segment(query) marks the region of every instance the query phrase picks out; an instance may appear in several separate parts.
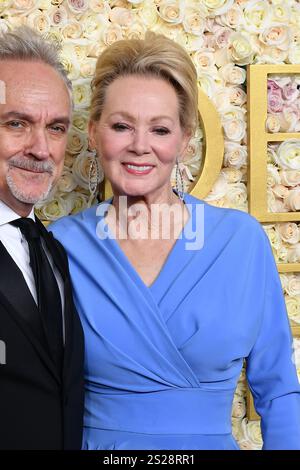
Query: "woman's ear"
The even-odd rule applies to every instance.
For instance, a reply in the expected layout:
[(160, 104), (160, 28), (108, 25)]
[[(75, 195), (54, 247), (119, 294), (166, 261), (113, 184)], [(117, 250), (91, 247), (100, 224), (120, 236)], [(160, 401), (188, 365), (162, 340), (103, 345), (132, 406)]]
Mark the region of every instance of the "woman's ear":
[(96, 132), (97, 122), (90, 120), (88, 124), (89, 143), (90, 150), (95, 149), (96, 147)]
[(183, 133), (182, 141), (180, 151), (178, 156), (179, 160), (182, 160), (182, 157), (187, 147), (192, 136), (192, 132), (189, 130), (185, 130)]

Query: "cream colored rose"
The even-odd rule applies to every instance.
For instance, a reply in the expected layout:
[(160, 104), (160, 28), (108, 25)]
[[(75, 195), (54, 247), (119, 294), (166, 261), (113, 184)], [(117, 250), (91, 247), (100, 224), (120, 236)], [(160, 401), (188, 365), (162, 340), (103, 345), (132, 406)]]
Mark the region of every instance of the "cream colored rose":
[(210, 99), (214, 94), (216, 89), (216, 84), (214, 79), (209, 73), (199, 72), (198, 81), (201, 88), (206, 94)]
[(76, 80), (79, 78), (80, 74), (80, 67), (77, 58), (75, 54), (71, 54), (65, 53), (65, 51), (64, 50), (60, 56), (60, 61), (64, 67), (64, 68), (67, 72), (69, 80)]
[[(84, 151), (76, 157), (72, 168), (74, 177), (78, 185), (85, 189), (89, 190), (89, 178), (90, 168), (93, 156), (90, 152)], [(99, 164), (99, 171), (100, 183), (104, 177), (103, 172)]]
[(80, 63), (80, 74), (82, 78), (92, 78), (94, 74), (96, 65), (96, 59), (89, 57), (91, 58), (88, 58), (83, 62)]
[(262, 46), (264, 47), (261, 47), (259, 55), (256, 56), (256, 61), (254, 61), (258, 64), (274, 64), (278, 63), (279, 64), (284, 62), (287, 58), (288, 54), (288, 50), (282, 50), (276, 47)]
[(0, 0), (0, 12), (2, 12), (2, 11), (7, 9), (11, 7), (12, 3), (13, 0)]
[(279, 275), (283, 291), (285, 291), (286, 287), (288, 284), (289, 279), (289, 275), (288, 274), (280, 273), (279, 274)]
[(272, 23), (273, 22), (284, 24), (288, 24), (290, 22), (291, 16), (291, 8), (287, 3), (281, 0), (278, 2), (273, 4), (271, 8), (272, 19)]
[(246, 131), (246, 122), (241, 119), (235, 118), (233, 119), (227, 119), (223, 121), (223, 126), (225, 137), (229, 140), (236, 141), (234, 142), (239, 142), (245, 137)]
[(275, 184), (272, 188), (273, 194), (274, 192), (275, 197), (282, 199), (284, 199), (288, 196), (289, 190), (283, 185), (279, 184)]
[(145, 26), (140, 23), (135, 22), (132, 26), (127, 29), (125, 34), (127, 39), (143, 39), (145, 35)]
[(297, 244), (288, 248), (286, 258), (288, 263), (298, 263), (300, 260), (300, 245), (298, 242)]
[(232, 184), (233, 183), (240, 183), (243, 177), (243, 173), (241, 170), (234, 168), (223, 168), (222, 171), (228, 183)]
[(90, 81), (88, 80), (83, 79), (81, 80), (77, 80), (73, 85), (73, 95), (74, 103), (76, 108), (88, 108), (90, 103), (91, 92), (90, 87)]
[(70, 214), (72, 207), (69, 201), (64, 199), (63, 194), (58, 192), (52, 199), (47, 201), (42, 204), (40, 203), (36, 205), (36, 212), (40, 219), (43, 220), (54, 221), (62, 217)]
[(293, 274), (289, 279), (288, 284), (285, 289), (287, 294), (290, 296), (299, 296), (300, 294), (300, 275), (298, 274)]
[(65, 167), (63, 171), (61, 176), (56, 185), (56, 189), (61, 192), (65, 193), (66, 192), (71, 192), (76, 188), (77, 184), (77, 183), (74, 178), (71, 170), (67, 167)]
[(267, 235), (271, 245), (272, 249), (276, 251), (282, 246), (282, 240), (278, 232), (278, 231), (273, 224), (265, 224), (263, 227)]
[(278, 224), (277, 229), (283, 241), (289, 244), (295, 244), (299, 242), (300, 237), (300, 233), (299, 228), (296, 223), (288, 222), (289, 223), (284, 223)]
[(104, 14), (108, 16), (110, 11), (110, 7), (108, 2), (106, 1), (108, 0), (89, 0), (89, 9), (96, 13)]
[(291, 187), (295, 186), (300, 185), (300, 171), (294, 170), (280, 170), (279, 173), (281, 179), (281, 183), (284, 185)]
[(234, 0), (202, 0), (203, 5), (207, 10), (210, 16), (213, 16), (225, 14), (226, 12), (230, 10), (234, 3)]
[(231, 142), (225, 141), (224, 152), (224, 165), (230, 167), (236, 168), (236, 169), (240, 168), (247, 163), (247, 147), (235, 142)]
[(83, 32), (82, 26), (79, 22), (74, 20), (70, 20), (62, 27), (61, 32), (62, 35), (64, 39), (77, 39), (81, 37)]
[(73, 207), (71, 211), (71, 214), (75, 214), (82, 211), (87, 208), (89, 207), (89, 196), (80, 192), (76, 191), (71, 194), (70, 193), (70, 198), (72, 198)]
[(284, 25), (278, 25), (276, 26), (271, 26), (259, 34), (259, 40), (264, 44), (268, 46), (275, 47), (282, 50), (287, 50), (291, 42), (291, 36), (289, 27)]
[(251, 44), (247, 36), (243, 34), (239, 33), (233, 33), (230, 39), (230, 43), (228, 49), (229, 54), (232, 61), (233, 62), (239, 65), (246, 65), (252, 63), (254, 56), (254, 52)]
[(189, 33), (193, 34), (197, 36), (201, 36), (203, 34), (205, 27), (206, 23), (205, 20), (205, 16), (206, 16), (204, 11), (201, 11), (201, 6), (197, 7), (199, 6), (191, 7), (187, 6), (184, 12), (184, 16), (182, 25), (183, 25), (184, 30), (188, 33)]
[(281, 143), (278, 148), (276, 154), (277, 161), (278, 165), (285, 169), (300, 170), (300, 139), (290, 139)]
[(230, 87), (229, 88), (229, 95), (230, 103), (236, 106), (243, 106), (247, 101), (247, 96), (245, 92), (241, 87), (237, 86), (232, 86)]
[(105, 45), (110, 45), (116, 41), (119, 40), (123, 39), (123, 31), (120, 25), (116, 24), (107, 24), (109, 25), (105, 26), (102, 32), (102, 39)]
[(124, 8), (116, 7), (112, 9), (111, 10), (109, 16), (110, 21), (114, 24), (117, 24), (121, 26), (127, 27), (127, 28), (132, 25), (133, 21), (133, 15), (132, 11), (127, 8)]
[(299, 211), (300, 209), (300, 188), (293, 188), (295, 189), (289, 190), (289, 194), (287, 198), (285, 199), (285, 203), (287, 207), (290, 211)]
[(236, 66), (232, 63), (228, 63), (220, 68), (219, 72), (222, 78), (229, 84), (235, 85), (239, 85), (244, 83), (246, 79), (246, 72), (243, 68)]
[(160, 19), (158, 13), (157, 8), (153, 4), (146, 2), (147, 3), (143, 2), (145, 3), (139, 8), (137, 12), (137, 16), (145, 27), (151, 29), (155, 28), (156, 25)]
[(72, 126), (75, 132), (86, 133), (87, 131), (89, 119), (89, 114), (87, 111), (81, 110), (80, 111), (76, 111), (73, 113), (72, 120)]
[(159, 5), (158, 15), (165, 21), (169, 23), (176, 24), (178, 24), (182, 22), (184, 15), (184, 11), (182, 7), (182, 2), (179, 1), (181, 0), (162, 0)]
[(27, 19), (27, 25), (42, 34), (46, 34), (49, 30), (51, 25), (50, 22), (49, 16), (44, 12), (37, 10), (39, 11), (35, 11), (28, 16)]
[(236, 208), (240, 210), (247, 211), (247, 189), (244, 183), (233, 183), (235, 184), (230, 184), (226, 193), (226, 199), (228, 202), (229, 207), (234, 208)]
[(88, 148), (88, 142), (87, 135), (83, 133), (74, 131), (75, 130), (71, 129), (68, 135), (68, 138), (67, 151), (69, 154), (76, 155), (85, 150)]
[(246, 30), (252, 33), (259, 33), (269, 26), (271, 20), (271, 16), (270, 7), (268, 2), (264, 0), (251, 0), (246, 3), (244, 10), (244, 23), (243, 25)]
[(300, 301), (299, 296), (295, 297), (286, 296), (285, 300), (286, 304), (287, 311), (289, 319), (297, 323), (300, 323)]
[(210, 202), (216, 200), (218, 200), (224, 197), (228, 191), (228, 184), (224, 174), (220, 173), (220, 174), (217, 180), (213, 186), (210, 192), (206, 197), (205, 200)]
[(198, 50), (193, 56), (194, 63), (199, 74), (205, 72), (212, 70), (216, 72), (215, 59), (213, 51)]
[(266, 122), (266, 129), (268, 132), (275, 133), (279, 132), (281, 125), (281, 121), (277, 114), (271, 114), (269, 115), (268, 116)]
[(286, 205), (286, 201), (276, 197), (272, 190), (272, 188), (268, 188), (267, 191), (267, 206), (269, 211), (273, 213), (289, 212), (288, 211), (288, 209)]
[(236, 418), (243, 418), (246, 414), (246, 407), (245, 400), (240, 398), (238, 399), (234, 399), (232, 409), (232, 416)]
[(246, 418), (244, 418), (242, 422), (242, 426), (247, 440), (251, 443), (253, 447), (251, 448), (256, 449), (261, 449), (262, 445), (262, 440), (260, 426), (260, 422), (258, 421), (250, 421)]
[(268, 163), (267, 166), (267, 183), (268, 187), (271, 187), (275, 185), (276, 184), (280, 184), (281, 182), (280, 176), (279, 174), (279, 170), (276, 166), (271, 163)]
[(83, 15), (82, 19), (83, 31), (83, 37), (88, 39), (91, 41), (95, 41), (99, 42), (95, 44), (90, 42), (90, 46), (92, 45), (98, 47), (103, 47), (103, 44), (98, 44), (100, 41), (104, 32), (110, 24), (107, 16), (99, 14), (97, 15), (88, 12)]
[(36, 8), (37, 2), (37, 0), (14, 0), (13, 4), (13, 8), (19, 11), (20, 12), (27, 12), (32, 9), (35, 8)]
[(243, 24), (243, 12), (240, 6), (235, 4), (233, 4), (231, 8), (225, 13), (216, 18), (216, 22), (223, 25), (223, 26), (227, 26), (232, 29), (239, 29), (239, 25)]
[(300, 64), (300, 44), (291, 44), (288, 54), (288, 59), (289, 63), (294, 64)]

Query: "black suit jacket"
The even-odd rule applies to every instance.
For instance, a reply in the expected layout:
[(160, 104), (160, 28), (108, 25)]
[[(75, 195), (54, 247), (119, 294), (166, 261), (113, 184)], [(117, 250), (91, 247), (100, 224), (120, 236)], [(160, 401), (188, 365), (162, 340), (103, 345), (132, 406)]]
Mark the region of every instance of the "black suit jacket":
[(0, 449), (80, 449), (82, 436), (83, 404), (83, 356), (84, 352), (82, 327), (73, 303), (67, 257), (61, 244), (37, 221), (44, 232), (44, 239), (55, 264), (63, 278), (65, 303), (64, 312), (65, 334), (64, 365), (62, 374), (58, 373), (49, 351), (39, 321), (37, 307), (21, 272), (0, 241), (0, 340), (4, 342), (6, 354), (5, 364), (0, 364)]

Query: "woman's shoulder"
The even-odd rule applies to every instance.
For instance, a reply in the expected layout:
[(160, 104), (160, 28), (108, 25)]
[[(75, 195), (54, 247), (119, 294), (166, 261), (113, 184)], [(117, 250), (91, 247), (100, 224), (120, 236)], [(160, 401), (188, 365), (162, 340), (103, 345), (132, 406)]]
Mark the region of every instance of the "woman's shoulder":
[(80, 231), (82, 231), (89, 226), (94, 224), (96, 217), (97, 206), (93, 206), (74, 215), (65, 216), (52, 223), (48, 226), (48, 230), (54, 234), (54, 236), (61, 240), (67, 238), (72, 237)]
[(240, 210), (231, 208), (223, 208), (211, 205), (205, 201), (188, 194), (185, 196), (185, 202), (193, 208), (197, 207), (198, 211), (202, 211), (205, 224), (210, 227), (216, 226), (221, 230), (227, 228), (236, 233), (246, 231), (249, 236), (251, 233), (264, 236), (264, 231), (259, 221), (250, 214)]

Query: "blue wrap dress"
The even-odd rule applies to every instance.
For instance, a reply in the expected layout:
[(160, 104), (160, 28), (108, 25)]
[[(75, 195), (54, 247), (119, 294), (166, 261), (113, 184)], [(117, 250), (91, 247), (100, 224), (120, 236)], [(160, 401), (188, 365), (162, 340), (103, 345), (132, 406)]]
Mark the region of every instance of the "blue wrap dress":
[[(292, 339), (279, 277), (268, 240), (259, 223), (249, 215), (236, 210), (213, 207), (187, 194), (184, 198), (191, 216), (153, 284), (148, 288), (133, 267), (115, 239), (107, 236), (109, 232), (102, 210), (110, 201), (88, 209), (77, 215), (63, 218), (49, 228), (67, 250), (76, 304), (85, 334), (85, 408), (83, 449), (239, 449), (231, 433), (231, 410), (234, 393), (245, 357), (247, 364), (247, 378), (254, 397), (256, 409), (261, 416), (264, 449), (300, 449), (300, 389), (292, 354)], [(187, 250), (193, 231), (193, 224), (200, 208), (203, 212), (201, 230), (204, 235), (202, 244)]]

